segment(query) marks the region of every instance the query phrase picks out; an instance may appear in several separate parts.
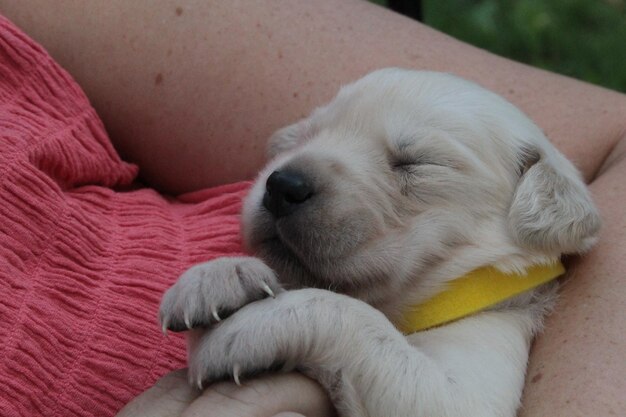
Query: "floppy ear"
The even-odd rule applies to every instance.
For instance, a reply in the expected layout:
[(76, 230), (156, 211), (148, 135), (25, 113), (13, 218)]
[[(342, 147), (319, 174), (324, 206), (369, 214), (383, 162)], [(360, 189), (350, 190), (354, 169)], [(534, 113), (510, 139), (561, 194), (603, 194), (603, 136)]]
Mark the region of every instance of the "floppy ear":
[(579, 253), (588, 250), (595, 242), (600, 226), (600, 217), (578, 172), (568, 160), (556, 152), (550, 155), (543, 155), (538, 151), (530, 151), (527, 155), (524, 171), (517, 186), (508, 214), (509, 227), (518, 243), (529, 249), (557, 253)]
[(303, 119), (295, 123), (282, 128), (276, 131), (270, 138), (268, 142), (267, 153), (269, 160), (281, 153), (293, 149), (310, 137), (311, 133), (311, 125), (308, 119)]

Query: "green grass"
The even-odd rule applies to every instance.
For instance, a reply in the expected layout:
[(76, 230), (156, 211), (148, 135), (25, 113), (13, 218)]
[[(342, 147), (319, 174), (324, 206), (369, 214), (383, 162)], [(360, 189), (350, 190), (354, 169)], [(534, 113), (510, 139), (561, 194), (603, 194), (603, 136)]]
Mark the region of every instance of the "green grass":
[[(424, 0), (423, 5), (425, 23), (461, 40), (515, 60), (621, 91), (626, 92), (626, 0), (432, 0)], [(378, 0), (379, 5), (385, 1)]]

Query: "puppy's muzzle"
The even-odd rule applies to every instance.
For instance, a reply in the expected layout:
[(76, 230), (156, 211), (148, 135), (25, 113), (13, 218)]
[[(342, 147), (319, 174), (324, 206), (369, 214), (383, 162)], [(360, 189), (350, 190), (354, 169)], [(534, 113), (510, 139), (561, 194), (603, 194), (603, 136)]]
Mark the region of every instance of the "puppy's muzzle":
[(263, 206), (277, 218), (286, 216), (294, 212), (306, 202), (313, 194), (313, 187), (304, 175), (291, 171), (274, 171), (268, 178), (266, 184), (266, 191), (263, 198)]

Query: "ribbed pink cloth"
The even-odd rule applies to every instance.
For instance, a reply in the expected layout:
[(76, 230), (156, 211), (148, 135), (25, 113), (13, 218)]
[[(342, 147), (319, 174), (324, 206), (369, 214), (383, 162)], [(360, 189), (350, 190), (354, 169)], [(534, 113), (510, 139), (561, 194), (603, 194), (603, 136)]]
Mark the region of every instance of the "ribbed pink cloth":
[(152, 384), (161, 374), (184, 365), (185, 348), (182, 336), (163, 337), (157, 323), (157, 309), (163, 291), (190, 265), (220, 256), (240, 253), (238, 214), (247, 183), (229, 185), (171, 200), (150, 189), (128, 190), (138, 170), (133, 165), (122, 162), (110, 144), (101, 122), (76, 83), (39, 46), (0, 16), (0, 416), (112, 416), (132, 397)]

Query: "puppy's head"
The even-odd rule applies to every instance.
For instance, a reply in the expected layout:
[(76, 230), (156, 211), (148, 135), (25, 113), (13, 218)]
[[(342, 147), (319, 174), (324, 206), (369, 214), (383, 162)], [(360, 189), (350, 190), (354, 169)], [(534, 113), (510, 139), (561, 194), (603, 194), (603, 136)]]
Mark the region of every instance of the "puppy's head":
[(506, 265), (507, 259), (515, 259), (523, 264), (589, 248), (599, 227), (599, 217), (575, 168), (546, 139), (540, 130), (512, 104), (472, 83), (445, 74), (387, 69), (377, 71), (342, 89), (331, 103), (314, 111), (310, 117), (276, 132), (270, 140), (271, 161), (259, 176), (244, 205), (242, 228), (245, 244), (281, 274), (282, 279), (304, 285), (322, 286), (349, 293), (374, 294), (379, 286), (398, 291), (438, 270), (440, 274), (461, 272), (489, 263)]

